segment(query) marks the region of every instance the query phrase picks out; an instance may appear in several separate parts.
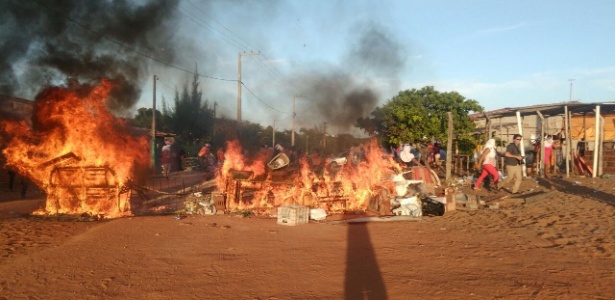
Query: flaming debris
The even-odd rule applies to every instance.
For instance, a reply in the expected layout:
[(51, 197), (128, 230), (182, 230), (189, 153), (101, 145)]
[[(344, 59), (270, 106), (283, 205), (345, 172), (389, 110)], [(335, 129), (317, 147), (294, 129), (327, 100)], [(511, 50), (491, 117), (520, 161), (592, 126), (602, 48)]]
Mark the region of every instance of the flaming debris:
[(238, 142), (234, 141), (227, 143), (227, 150), (224, 163), (217, 178), (218, 190), (226, 192), (227, 201), (227, 210), (234, 211), (248, 210), (263, 211), (270, 210), (277, 207), (294, 204), (323, 208), (331, 212), (346, 210), (367, 210), (370, 200), (384, 190), (388, 191), (394, 188), (392, 178), (401, 168), (377, 144), (374, 140), (365, 145), (365, 160), (356, 165), (348, 164), (338, 169), (331, 167), (327, 161), (322, 169), (313, 165), (308, 157), (301, 158), (298, 162), (290, 163), (287, 167), (277, 170), (266, 169), (263, 158), (268, 156), (261, 154), (251, 160), (244, 158), (241, 147)]
[(148, 161), (148, 139), (144, 137), (135, 137), (130, 134), (124, 121), (113, 116), (106, 107), (110, 92), (115, 85), (110, 81), (104, 79), (99, 85), (91, 87), (74, 84), (69, 87), (50, 87), (41, 92), (35, 99), (32, 126), (27, 125), (26, 121), (0, 121), (0, 130), (9, 137), (3, 153), (7, 160), (7, 165), (17, 169), (19, 173), (26, 176), (46, 192), (48, 196), (44, 213), (55, 214), (61, 213), (74, 214), (88, 213), (95, 214), (103, 214), (110, 217), (125, 215), (130, 213), (127, 197), (128, 190), (124, 186), (128, 180), (134, 177), (135, 167), (139, 165), (146, 165)]

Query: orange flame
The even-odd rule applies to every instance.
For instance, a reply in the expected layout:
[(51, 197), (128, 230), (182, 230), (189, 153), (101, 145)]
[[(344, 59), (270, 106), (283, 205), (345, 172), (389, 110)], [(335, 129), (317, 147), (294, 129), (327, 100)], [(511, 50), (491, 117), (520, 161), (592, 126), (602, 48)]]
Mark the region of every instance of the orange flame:
[(315, 166), (307, 156), (278, 170), (267, 169), (266, 164), (272, 153), (261, 153), (251, 161), (244, 157), (239, 142), (233, 141), (228, 143), (224, 163), (217, 178), (218, 190), (226, 192), (227, 200), (227, 209), (231, 210), (260, 209), (266, 210), (285, 205), (295, 204), (313, 207), (321, 207), (331, 212), (346, 210), (366, 210), (370, 199), (383, 188), (391, 188), (389, 182), (400, 167), (392, 158), (379, 147), (375, 139), (363, 145), (365, 152), (365, 160), (355, 165), (349, 162), (340, 169), (331, 168), (326, 162), (323, 166)]
[(126, 201), (119, 200), (122, 187), (133, 176), (135, 165), (147, 165), (149, 154), (148, 138), (131, 136), (124, 121), (113, 116), (106, 108), (107, 98), (113, 86), (111, 81), (103, 80), (100, 84), (89, 89), (81, 87), (49, 87), (38, 95), (35, 101), (32, 126), (27, 125), (26, 121), (0, 121), (0, 130), (9, 136), (9, 140), (3, 152), (9, 166), (17, 169), (19, 173), (26, 176), (47, 193), (46, 210), (39, 213), (82, 213), (103, 214), (109, 217), (120, 216), (130, 213)]

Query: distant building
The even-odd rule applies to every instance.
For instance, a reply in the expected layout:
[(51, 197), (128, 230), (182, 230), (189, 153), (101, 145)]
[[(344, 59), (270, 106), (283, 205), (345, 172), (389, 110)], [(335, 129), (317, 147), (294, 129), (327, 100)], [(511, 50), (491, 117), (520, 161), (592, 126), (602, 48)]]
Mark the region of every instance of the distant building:
[[(599, 159), (597, 174), (599, 175), (605, 172), (615, 172), (615, 102), (582, 103), (578, 101), (571, 101), (562, 103), (506, 108), (469, 115), (474, 120), (476, 127), (476, 134), (481, 134), (485, 139), (491, 137), (502, 140), (505, 145), (511, 142), (514, 134), (522, 132), (523, 138), (523, 147), (526, 153), (534, 149), (534, 144), (541, 141), (544, 135), (552, 135), (564, 138), (569, 135), (571, 155), (580, 155), (591, 167), (594, 158), (596, 123), (596, 110), (600, 108), (600, 116), (604, 121), (599, 128), (601, 143)], [(569, 131), (566, 135), (566, 110), (569, 114)], [(502, 146), (499, 150), (503, 150)]]

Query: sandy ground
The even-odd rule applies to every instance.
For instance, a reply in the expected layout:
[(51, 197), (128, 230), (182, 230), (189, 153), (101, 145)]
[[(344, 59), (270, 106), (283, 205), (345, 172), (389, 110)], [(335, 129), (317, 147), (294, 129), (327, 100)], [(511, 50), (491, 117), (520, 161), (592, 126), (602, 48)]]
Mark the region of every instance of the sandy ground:
[(332, 216), (326, 220), (297, 226), (278, 225), (275, 218), (236, 215), (192, 216), (178, 220), (171, 215), (139, 216), (100, 221), (81, 221), (76, 218), (38, 217), (28, 214), (45, 203), (42, 195), (32, 194), (22, 201), (4, 190), (4, 201), (0, 202), (0, 299), (613, 299), (615, 294), (615, 196), (615, 179), (583, 178), (536, 180), (527, 178), (523, 183), (524, 195), (494, 200), (508, 194), (481, 191), (479, 196), (489, 204), (499, 203), (499, 209), (459, 210), (411, 221), (352, 223), (338, 221), (351, 216)]

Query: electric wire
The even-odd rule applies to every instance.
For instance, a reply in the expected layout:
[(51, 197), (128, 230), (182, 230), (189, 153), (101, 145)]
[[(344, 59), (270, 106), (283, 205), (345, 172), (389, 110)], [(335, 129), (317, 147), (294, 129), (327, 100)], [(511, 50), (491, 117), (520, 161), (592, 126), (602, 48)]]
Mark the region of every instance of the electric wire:
[[(152, 56), (104, 35), (84, 25), (63, 13), (47, 6), (36, 0), (30, 0), (38, 5), (59, 15), (70, 22), (89, 32), (94, 34), (118, 46), (131, 51), (141, 56), (163, 65), (189, 74), (215, 80), (234, 82), (239, 82), (235, 79), (226, 79), (197, 73), (176, 65), (163, 61)], [(246, 86), (244, 82), (240, 81), (240, 84), (253, 96), (260, 102), (267, 107), (281, 113), (289, 113), (284, 111), (279, 110), (265, 102)], [(198, 25), (204, 27), (203, 25), (197, 22), (192, 18), (188, 18)]]
[(178, 66), (163, 61), (154, 57), (143, 52), (128, 46), (120, 42), (106, 36), (78, 22), (72, 18), (54, 9), (48, 7), (36, 0), (29, 0), (31, 1), (46, 9), (47, 9), (61, 16), (72, 23), (80, 27), (85, 30), (90, 32), (121, 47), (132, 51), (137, 54), (156, 62), (168, 67), (182, 71), (193, 75), (197, 75), (203, 77), (216, 80), (225, 81), (232, 81), (237, 82), (237, 79), (226, 79), (202, 74), (198, 74), (194, 72)]

